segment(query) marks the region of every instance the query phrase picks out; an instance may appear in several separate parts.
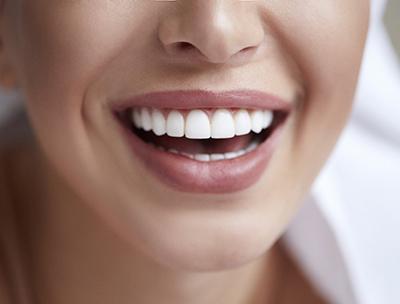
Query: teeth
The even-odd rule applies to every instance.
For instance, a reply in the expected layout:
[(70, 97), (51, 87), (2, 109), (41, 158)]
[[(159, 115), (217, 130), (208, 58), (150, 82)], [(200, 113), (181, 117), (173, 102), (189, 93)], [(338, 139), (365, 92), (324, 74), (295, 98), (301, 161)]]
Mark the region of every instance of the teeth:
[(238, 157), (237, 152), (230, 152), (223, 154), (225, 155), (225, 159), (232, 159)]
[(235, 123), (235, 133), (237, 136), (244, 135), (250, 133), (252, 125), (251, 123), (251, 119), (249, 114), (248, 111), (242, 109), (236, 112), (234, 117)]
[(161, 110), (142, 107), (133, 109), (131, 119), (135, 127), (144, 129), (146, 132), (151, 130), (158, 136), (167, 135), (173, 137), (184, 137), (192, 139), (223, 138), (230, 138), (248, 134), (252, 131), (258, 133), (271, 126), (274, 118), (273, 112), (268, 110), (253, 110), (251, 111), (244, 109), (234, 111), (226, 109), (218, 109), (211, 113), (198, 109), (192, 110), (187, 113), (176, 110), (171, 110), (166, 116)]
[(141, 119), (141, 115), (139, 111), (139, 109), (134, 109), (132, 116), (132, 119), (134, 124), (137, 128), (141, 128), (142, 126)]
[(273, 112), (268, 110), (264, 110), (263, 113), (263, 128), (267, 128), (272, 124), (273, 120)]
[(264, 123), (263, 118), (264, 120), (264, 115), (262, 111), (258, 110), (254, 111), (250, 114), (252, 126), (252, 131), (256, 133), (260, 133), (262, 131)]
[(211, 124), (211, 137), (214, 138), (231, 138), (235, 136), (235, 125), (231, 112), (227, 110), (223, 109), (217, 109), (219, 110), (215, 111), (212, 117)]
[(209, 162), (210, 160), (210, 155), (208, 154), (195, 154), (194, 157), (194, 159), (200, 161)]
[(223, 154), (210, 154), (210, 160), (212, 161), (216, 161), (225, 159), (225, 155)]
[(205, 139), (210, 138), (211, 133), (210, 126), (210, 122), (208, 116), (204, 111), (200, 110), (193, 110), (189, 112), (186, 118), (185, 131), (185, 137), (193, 139)]
[(152, 121), (150, 113), (148, 109), (146, 108), (142, 108), (141, 115), (141, 120), (142, 126), (145, 131), (149, 131), (152, 130)]
[(189, 158), (194, 159), (194, 155), (192, 154), (190, 154), (185, 152), (181, 152), (179, 153)]
[(166, 131), (169, 136), (174, 137), (183, 137), (184, 135), (184, 120), (183, 116), (179, 111), (173, 110), (168, 115), (168, 117), (166, 123)]
[(153, 131), (156, 135), (160, 136), (165, 134), (166, 132), (166, 121), (163, 114), (158, 110), (153, 110), (152, 113), (152, 121)]
[(154, 146), (152, 143), (151, 145), (160, 150), (165, 152), (166, 151), (175, 154), (182, 155), (188, 158), (203, 162), (207, 162), (225, 160), (234, 159), (246, 154), (252, 151), (258, 147), (259, 143), (259, 142), (254, 141), (256, 142), (253, 142), (246, 148), (236, 151), (224, 153), (217, 153), (207, 154), (203, 153), (197, 154), (192, 154), (174, 149), (167, 149), (167, 151), (164, 147), (160, 146)]
[(254, 142), (252, 142), (246, 149), (245, 147), (245, 152), (247, 153), (252, 151), (256, 149), (259, 144), (260, 143)]

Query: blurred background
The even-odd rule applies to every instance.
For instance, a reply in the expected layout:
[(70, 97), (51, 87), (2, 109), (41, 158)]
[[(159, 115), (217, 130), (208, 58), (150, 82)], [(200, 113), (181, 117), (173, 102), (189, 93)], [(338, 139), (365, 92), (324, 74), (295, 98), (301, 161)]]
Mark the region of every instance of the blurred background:
[(392, 42), (400, 58), (400, 0), (389, 0), (384, 20), (387, 28), (389, 32)]

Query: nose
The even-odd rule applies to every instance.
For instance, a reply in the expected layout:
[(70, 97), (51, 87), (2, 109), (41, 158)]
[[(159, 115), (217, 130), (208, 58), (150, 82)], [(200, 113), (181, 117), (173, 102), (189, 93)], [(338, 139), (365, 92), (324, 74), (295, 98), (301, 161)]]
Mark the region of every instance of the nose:
[(250, 61), (255, 52), (260, 46), (264, 40), (265, 32), (261, 21), (257, 14), (257, 7), (249, 1), (244, 1), (236, 0), (232, 1), (218, 0), (185, 0), (175, 4), (175, 9), (170, 11), (160, 22), (158, 30), (158, 37), (162, 45), (165, 52), (176, 60), (188, 60), (192, 62), (199, 61), (206, 61), (210, 63), (224, 63)]

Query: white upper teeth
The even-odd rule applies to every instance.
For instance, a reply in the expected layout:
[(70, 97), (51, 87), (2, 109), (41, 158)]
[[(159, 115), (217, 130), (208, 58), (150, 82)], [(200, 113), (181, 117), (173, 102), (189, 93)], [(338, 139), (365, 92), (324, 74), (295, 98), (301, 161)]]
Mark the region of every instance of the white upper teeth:
[(251, 113), (252, 131), (256, 132), (254, 133), (259, 133), (262, 131), (264, 123), (263, 119), (264, 117), (263, 112), (259, 111), (254, 111)]
[(229, 110), (223, 109), (217, 109), (213, 114), (211, 120), (211, 138), (231, 138), (235, 136), (235, 123), (232, 114)]
[(142, 126), (145, 131), (149, 131), (152, 130), (152, 120), (151, 115), (148, 109), (146, 108), (142, 108), (141, 111), (141, 118)]
[(186, 118), (185, 125), (185, 137), (190, 138), (202, 139), (209, 138), (211, 133), (211, 127), (209, 121), (208, 115), (203, 111), (199, 110), (194, 110), (189, 112)]
[[(153, 131), (156, 135), (161, 136), (165, 134), (166, 132), (166, 121), (163, 114), (158, 110), (156, 109), (152, 111), (152, 129)], [(134, 115), (134, 121), (135, 119), (135, 113)]]
[(252, 132), (259, 133), (270, 126), (273, 120), (273, 112), (269, 110), (248, 110), (242, 109), (234, 111), (227, 109), (218, 109), (209, 114), (205, 111), (199, 109), (195, 109), (188, 112), (173, 110), (169, 111), (167, 115), (163, 114), (159, 109), (149, 109), (144, 107), (133, 109), (131, 119), (136, 127), (148, 131), (152, 130), (156, 135), (161, 136), (165, 134), (172, 137), (184, 137), (194, 139), (221, 138), (231, 138), (235, 136), (244, 135)]
[[(235, 113), (234, 117), (235, 123), (235, 134), (238, 135), (243, 135), (248, 134), (251, 130), (252, 123), (251, 120), (249, 113), (245, 110), (240, 110)], [(267, 126), (267, 124), (264, 125)]]
[(184, 135), (184, 127), (185, 123), (183, 115), (178, 111), (174, 110), (168, 114), (168, 116), (166, 122), (166, 132), (169, 136), (174, 137), (183, 137)]

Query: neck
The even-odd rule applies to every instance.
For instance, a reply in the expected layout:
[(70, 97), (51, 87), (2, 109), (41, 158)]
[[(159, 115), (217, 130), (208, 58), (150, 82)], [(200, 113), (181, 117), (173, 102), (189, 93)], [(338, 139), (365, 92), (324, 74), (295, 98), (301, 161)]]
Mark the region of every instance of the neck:
[(185, 272), (167, 268), (156, 263), (125, 242), (117, 235), (84, 203), (69, 190), (46, 162), (42, 160), (44, 176), (41, 199), (32, 204), (21, 207), (28, 210), (32, 243), (31, 249), (33, 287), (40, 303), (99, 303), (136, 303), (147, 304), (154, 303), (193, 304), (224, 303), (237, 304), (274, 303), (272, 299), (278, 268), (275, 246), (259, 259), (238, 268), (217, 272)]

